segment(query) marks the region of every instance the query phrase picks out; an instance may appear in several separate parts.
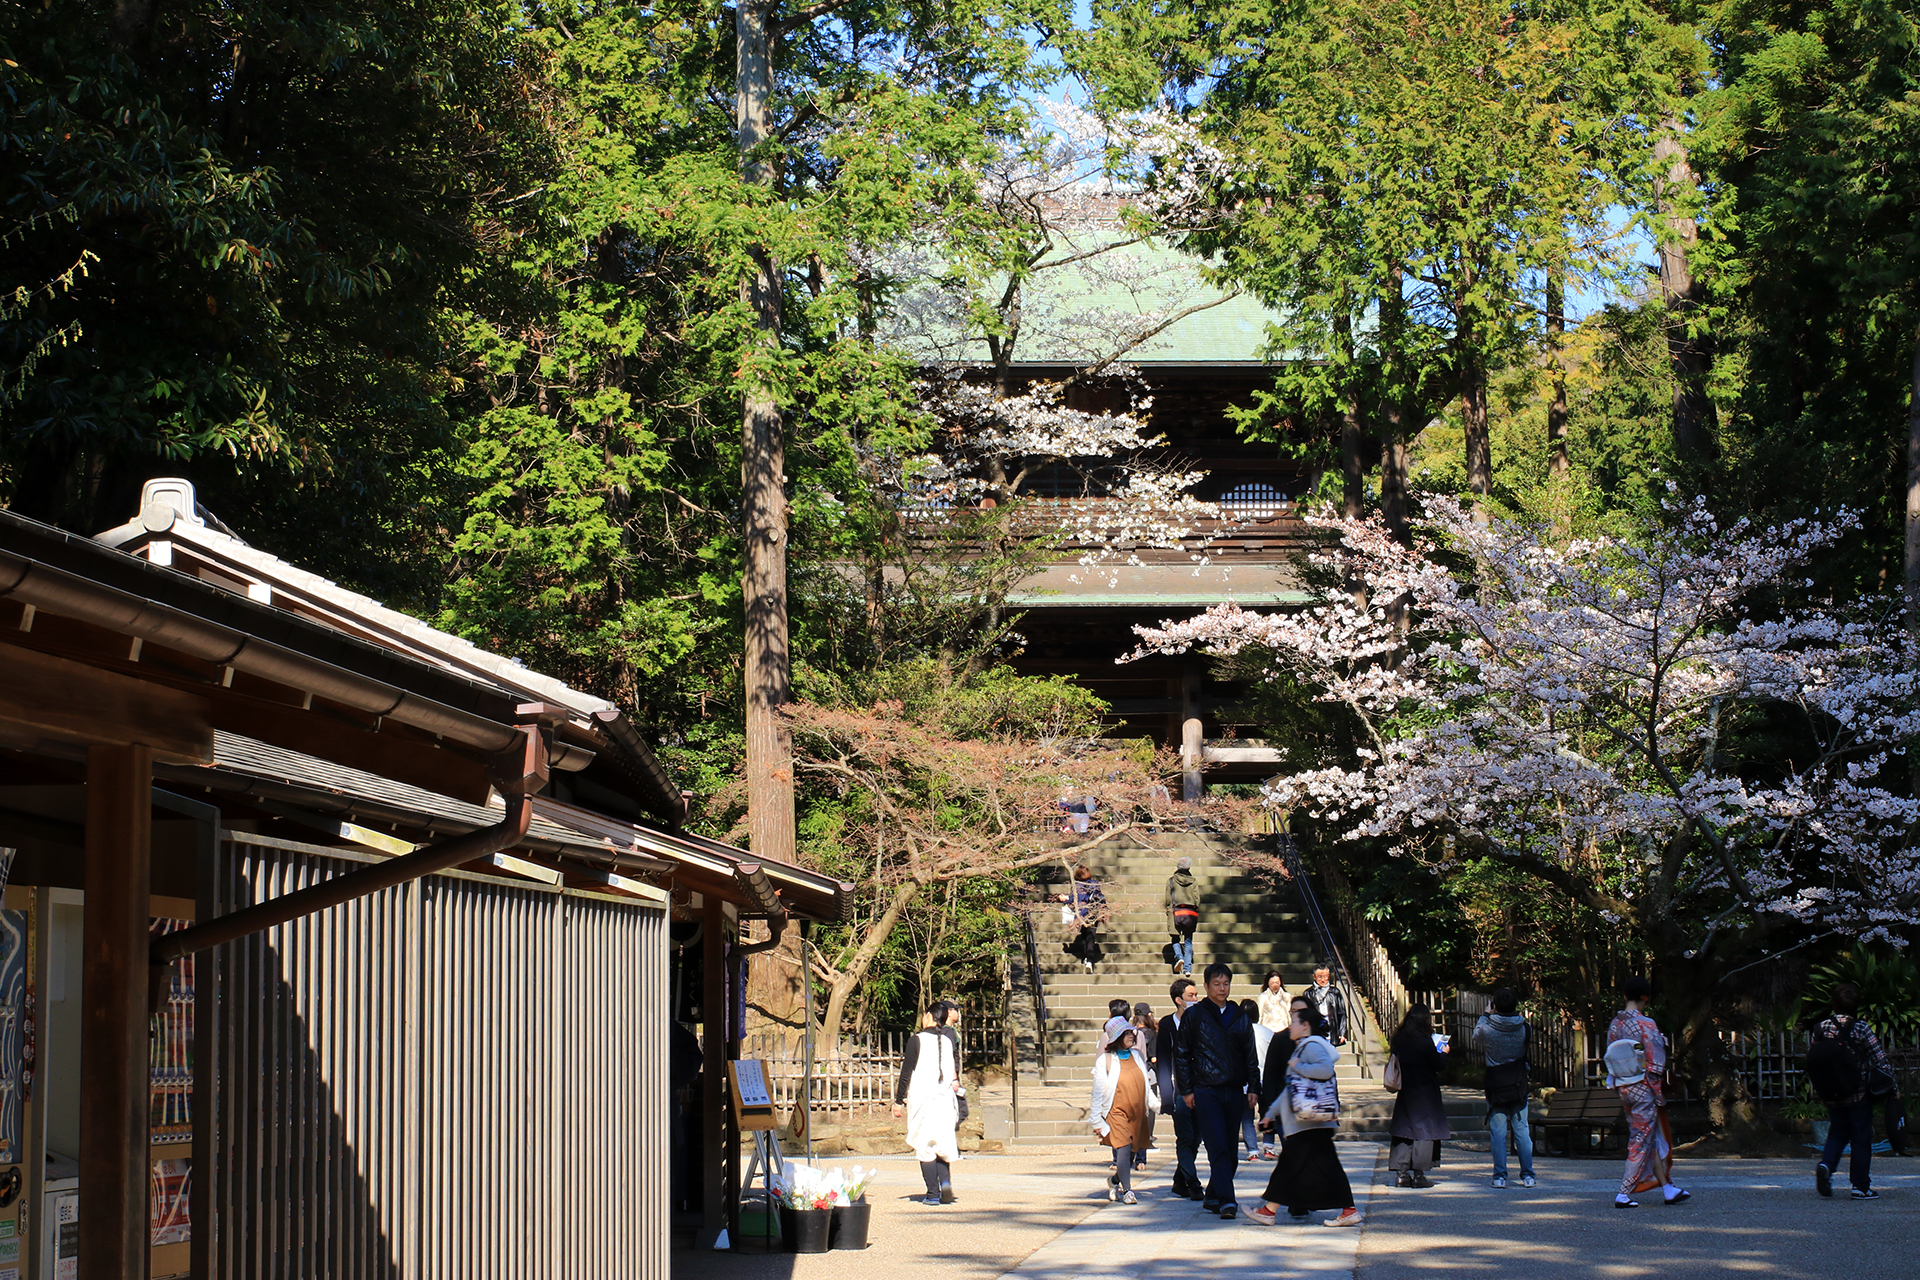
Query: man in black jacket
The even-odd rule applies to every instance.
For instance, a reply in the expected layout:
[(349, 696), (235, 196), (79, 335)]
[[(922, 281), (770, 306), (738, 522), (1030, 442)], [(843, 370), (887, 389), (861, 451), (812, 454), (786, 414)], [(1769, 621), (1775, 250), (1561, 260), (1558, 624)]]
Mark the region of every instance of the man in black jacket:
[(1314, 970), (1312, 984), (1302, 992), (1312, 1007), (1318, 1011), (1328, 1024), (1327, 1038), (1336, 1046), (1345, 1044), (1347, 1039), (1347, 1011), (1344, 997), (1338, 988), (1331, 984), (1331, 969), (1323, 965)]
[(1205, 969), (1206, 998), (1181, 1017), (1175, 1055), (1175, 1084), (1184, 1104), (1193, 1110), (1199, 1134), (1209, 1156), (1210, 1175), (1203, 1198), (1203, 1208), (1229, 1220), (1238, 1214), (1233, 1182), (1238, 1162), (1238, 1144), (1243, 1109), (1258, 1111), (1260, 1076), (1251, 1023), (1229, 998), (1233, 973), (1229, 966), (1216, 962)]
[(1156, 1039), (1156, 1068), (1160, 1092), (1174, 1127), (1177, 1158), (1172, 1190), (1175, 1195), (1202, 1200), (1204, 1193), (1197, 1172), (1196, 1159), (1199, 1141), (1194, 1115), (1175, 1087), (1174, 1069), (1179, 1028), (1183, 1017), (1199, 999), (1197, 986), (1190, 978), (1175, 979), (1170, 989), (1174, 1012), (1160, 1020)]

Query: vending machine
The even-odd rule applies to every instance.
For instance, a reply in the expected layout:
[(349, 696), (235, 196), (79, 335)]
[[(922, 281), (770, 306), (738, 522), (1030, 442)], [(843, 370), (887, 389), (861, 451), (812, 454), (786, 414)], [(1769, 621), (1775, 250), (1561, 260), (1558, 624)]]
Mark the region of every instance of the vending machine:
[[(78, 1273), (79, 1093), (83, 895), (77, 889), (13, 884), (6, 887), (0, 914), (0, 1280), (74, 1280)], [(150, 1020), (150, 1277), (158, 1280), (190, 1273), (193, 1112), (193, 959), (176, 963), (163, 1005)], [(152, 928), (158, 934), (190, 923), (194, 905), (183, 898), (154, 898)]]
[[(52, 780), (19, 779), (19, 784), (0, 783), (0, 1280), (74, 1280), (83, 1225), (79, 1220), (79, 1167), (81, 1032), (83, 1019), (85, 787)], [(151, 1280), (187, 1276), (191, 1267), (194, 1113), (194, 960), (175, 962), (165, 990), (149, 1021), (149, 1156)], [(183, 927), (196, 915), (197, 858), (217, 838), (211, 808), (155, 791), (150, 931), (157, 934)]]

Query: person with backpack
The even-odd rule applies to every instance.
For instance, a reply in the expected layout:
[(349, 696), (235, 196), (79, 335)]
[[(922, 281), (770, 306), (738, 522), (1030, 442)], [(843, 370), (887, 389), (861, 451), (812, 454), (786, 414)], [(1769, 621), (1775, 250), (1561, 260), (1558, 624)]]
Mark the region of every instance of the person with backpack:
[(1524, 1016), (1517, 1014), (1517, 995), (1510, 987), (1494, 991), (1489, 1010), (1476, 1021), (1472, 1039), (1483, 1051), (1485, 1062), (1485, 1094), (1488, 1106), (1488, 1127), (1492, 1145), (1493, 1169), (1492, 1188), (1503, 1189), (1508, 1185), (1508, 1133), (1512, 1134), (1519, 1151), (1522, 1186), (1534, 1187), (1533, 1151), (1528, 1118), (1530, 1071), (1528, 1063), (1530, 1028)]
[(1193, 961), (1193, 937), (1199, 918), (1199, 885), (1191, 870), (1191, 857), (1182, 857), (1178, 861), (1175, 873), (1166, 881), (1165, 900), (1169, 930), (1172, 936), (1171, 955), (1174, 973), (1191, 977)]
[(1606, 1085), (1618, 1089), (1629, 1124), (1629, 1142), (1625, 1173), (1614, 1206), (1620, 1210), (1640, 1207), (1634, 1195), (1660, 1187), (1667, 1206), (1690, 1200), (1690, 1193), (1671, 1182), (1672, 1129), (1664, 1101), (1664, 1074), (1667, 1064), (1667, 1042), (1652, 1018), (1643, 1010), (1651, 995), (1651, 985), (1645, 977), (1633, 976), (1623, 986), (1624, 1006), (1609, 1025), (1604, 1059), (1607, 1070)]
[(1812, 1035), (1805, 1073), (1816, 1092), (1829, 1109), (1830, 1126), (1822, 1157), (1815, 1170), (1816, 1189), (1821, 1196), (1832, 1196), (1832, 1172), (1843, 1149), (1851, 1147), (1849, 1174), (1852, 1200), (1872, 1200), (1880, 1197), (1871, 1187), (1870, 1166), (1873, 1137), (1872, 1112), (1876, 1096), (1886, 1096), (1890, 1113), (1899, 1106), (1899, 1090), (1889, 1057), (1871, 1026), (1858, 1017), (1860, 994), (1855, 984), (1843, 983), (1834, 988), (1832, 1015), (1820, 1023)]

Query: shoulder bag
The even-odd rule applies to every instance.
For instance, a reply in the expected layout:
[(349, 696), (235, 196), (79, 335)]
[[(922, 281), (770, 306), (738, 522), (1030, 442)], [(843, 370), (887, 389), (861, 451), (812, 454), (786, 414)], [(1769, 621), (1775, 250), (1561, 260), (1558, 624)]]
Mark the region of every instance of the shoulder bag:
[(1390, 1055), (1383, 1077), (1383, 1086), (1388, 1092), (1397, 1093), (1402, 1090), (1404, 1081), (1402, 1069), (1396, 1055)]
[(1330, 1078), (1324, 1081), (1313, 1080), (1296, 1074), (1288, 1078), (1289, 1102), (1296, 1116), (1304, 1122), (1321, 1123), (1337, 1120), (1340, 1110), (1336, 1079)]

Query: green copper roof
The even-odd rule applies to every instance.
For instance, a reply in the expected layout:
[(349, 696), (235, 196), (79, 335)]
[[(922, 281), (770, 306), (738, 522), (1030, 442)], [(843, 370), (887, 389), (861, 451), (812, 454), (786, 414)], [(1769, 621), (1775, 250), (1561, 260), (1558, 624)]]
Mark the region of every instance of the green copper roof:
[[(1110, 356), (1120, 347), (1123, 362), (1141, 364), (1261, 363), (1268, 358), (1268, 326), (1280, 317), (1249, 295), (1231, 293), (1203, 280), (1201, 260), (1171, 247), (1141, 243), (1122, 246), (1050, 269), (1043, 262), (1023, 288), (1021, 330), (1013, 353), (1016, 364), (1083, 364)], [(986, 362), (991, 357), (983, 334), (962, 332), (958, 311), (929, 306), (894, 340), (925, 358), (947, 361)], [(1064, 245), (1057, 258), (1086, 250)], [(1163, 323), (1167, 326), (1151, 336), (1143, 336)]]

